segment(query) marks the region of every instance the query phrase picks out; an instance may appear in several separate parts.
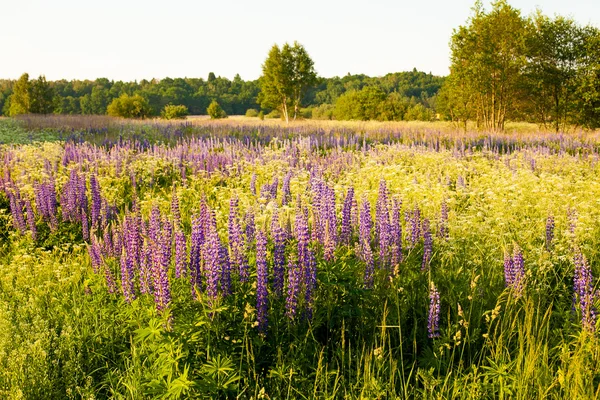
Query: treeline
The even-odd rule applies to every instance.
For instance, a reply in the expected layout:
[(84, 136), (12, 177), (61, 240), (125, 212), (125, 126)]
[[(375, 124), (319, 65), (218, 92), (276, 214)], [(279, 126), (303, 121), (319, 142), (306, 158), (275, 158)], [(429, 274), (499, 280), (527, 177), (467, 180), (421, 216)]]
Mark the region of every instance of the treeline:
[(466, 25), (455, 30), (451, 40), (451, 64), (450, 73), (438, 97), (438, 111), (466, 129), (468, 121), (475, 121), (478, 127), (485, 130), (502, 131), (507, 120), (516, 120), (534, 122), (557, 131), (565, 131), (573, 127), (600, 128), (600, 30), (596, 27), (579, 25), (574, 20), (560, 16), (550, 18), (539, 11), (528, 17), (522, 16), (520, 11), (502, 0), (492, 3), (491, 10), (486, 11), (478, 0)]
[[(168, 105), (184, 105), (192, 115), (205, 115), (211, 102), (216, 101), (227, 115), (243, 115), (249, 110), (262, 111), (257, 99), (261, 89), (259, 80), (245, 81), (238, 75), (232, 80), (210, 73), (207, 79), (197, 78), (172, 78), (145, 80), (138, 82), (112, 81), (103, 77), (95, 80), (47, 81), (43, 76), (31, 80), (28, 74), (24, 74), (17, 80), (0, 80), (0, 108), (6, 116), (28, 113), (41, 113), (99, 115), (106, 114), (112, 102), (114, 108), (141, 95), (145, 103), (141, 105), (141, 116), (160, 116)], [(429, 119), (433, 117), (436, 97), (444, 78), (414, 70), (407, 72), (391, 73), (381, 77), (371, 77), (364, 75), (347, 75), (343, 77), (317, 78), (315, 86), (309, 89), (302, 100), (304, 107), (301, 111), (303, 118), (340, 119), (401, 119), (405, 116), (411, 117), (420, 116)], [(383, 106), (388, 103), (398, 104), (398, 112), (391, 113)], [(262, 108), (264, 114), (278, 116), (277, 110)], [(348, 105), (349, 101), (357, 101), (353, 108)], [(38, 102), (44, 104), (44, 108), (34, 107)]]

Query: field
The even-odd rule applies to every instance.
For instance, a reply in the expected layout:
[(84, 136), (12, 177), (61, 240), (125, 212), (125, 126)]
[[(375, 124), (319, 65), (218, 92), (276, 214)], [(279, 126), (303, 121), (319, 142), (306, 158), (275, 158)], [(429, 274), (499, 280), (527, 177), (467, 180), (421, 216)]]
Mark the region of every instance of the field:
[(448, 124), (298, 122), (285, 127), (278, 122), (234, 118), (216, 123), (192, 120), (179, 123), (129, 122), (99, 117), (0, 119), (0, 305), (0, 399), (198, 398), (287, 399), (337, 398), (584, 399), (600, 397), (600, 344), (596, 320), (600, 267), (600, 138), (598, 132), (544, 133), (528, 125), (515, 125), (506, 133), (457, 132)]

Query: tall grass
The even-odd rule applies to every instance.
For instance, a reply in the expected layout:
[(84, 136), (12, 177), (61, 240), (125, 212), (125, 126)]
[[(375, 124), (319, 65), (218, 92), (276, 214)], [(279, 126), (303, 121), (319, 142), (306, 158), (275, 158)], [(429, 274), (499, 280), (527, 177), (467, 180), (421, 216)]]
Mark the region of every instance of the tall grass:
[[(528, 399), (600, 397), (600, 348), (597, 333), (582, 329), (580, 312), (573, 300), (573, 250), (576, 245), (588, 258), (594, 277), (599, 276), (599, 173), (594, 135), (583, 136), (586, 151), (579, 151), (575, 137), (562, 140), (563, 150), (551, 151), (556, 136), (519, 135), (519, 145), (504, 153), (498, 147), (459, 149), (455, 134), (438, 136), (439, 141), (453, 141), (448, 147), (426, 144), (406, 134), (402, 142), (333, 146), (307, 145), (304, 139), (274, 140), (266, 144), (226, 136), (227, 125), (218, 128), (218, 137), (175, 140), (173, 144), (142, 146), (137, 139), (98, 146), (87, 143), (41, 143), (1, 147), (0, 225), (0, 398), (14, 399), (69, 398), (242, 398), (301, 399), (323, 398)], [(402, 198), (404, 259), (396, 273), (376, 268), (373, 289), (364, 286), (365, 265), (354, 246), (339, 245), (328, 262), (319, 243), (311, 243), (317, 254), (317, 283), (313, 318), (287, 319), (284, 300), (269, 292), (269, 329), (265, 336), (257, 330), (255, 251), (252, 245), (247, 252), (251, 272), (249, 282), (234, 282), (233, 295), (212, 299), (201, 289), (194, 301), (188, 278), (176, 278), (169, 268), (172, 301), (168, 312), (158, 312), (152, 296), (140, 294), (129, 304), (121, 292), (119, 259), (107, 258), (106, 265), (117, 279), (118, 293), (109, 294), (104, 274), (94, 273), (79, 224), (62, 220), (55, 230), (37, 213), (35, 241), (28, 230), (18, 234), (7, 194), (16, 186), (21, 196), (33, 198), (38, 183), (53, 180), (59, 194), (66, 187), (71, 170), (99, 180), (102, 198), (119, 209), (114, 224), (120, 224), (135, 198), (145, 220), (155, 205), (169, 218), (173, 192), (179, 197), (183, 230), (190, 237), (192, 215), (198, 213), (203, 199), (214, 212), (221, 240), (226, 240), (230, 198), (238, 196), (241, 211), (253, 210), (258, 228), (268, 228), (276, 209), (283, 223), (293, 225), (299, 203), (312, 208), (315, 174), (334, 189), (338, 216), (347, 188), (354, 187), (359, 203), (366, 199), (375, 210), (380, 180), (386, 180), (391, 197)], [(422, 270), (424, 240), (409, 248), (410, 225), (404, 215), (418, 206), (434, 232), (432, 257), (427, 269)], [(504, 285), (503, 256), (517, 246), (522, 249), (525, 262), (524, 292), (520, 293)], [(281, 205), (281, 193), (273, 200), (250, 191), (253, 178), (258, 189), (278, 176), (280, 186), (287, 171), (292, 171), (290, 204)], [(441, 298), (440, 337), (428, 338), (429, 288), (435, 282)], [(443, 201), (449, 206), (448, 238), (437, 236)], [(551, 213), (557, 222), (553, 243), (546, 243), (545, 221)], [(296, 242), (290, 238), (285, 254), (294, 255)], [(138, 130), (166, 132), (140, 123)]]

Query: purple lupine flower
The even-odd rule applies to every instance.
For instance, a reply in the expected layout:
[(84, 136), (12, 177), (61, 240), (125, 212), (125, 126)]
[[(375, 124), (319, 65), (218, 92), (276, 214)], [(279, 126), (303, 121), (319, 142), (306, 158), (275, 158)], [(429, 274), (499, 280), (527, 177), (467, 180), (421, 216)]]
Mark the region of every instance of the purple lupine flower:
[(26, 200), (25, 201), (25, 205), (27, 217), (27, 224), (31, 233), (32, 240), (36, 242), (37, 235), (37, 231), (34, 212), (33, 213), (33, 208), (30, 200), (28, 199)]
[(335, 193), (333, 189), (323, 184), (323, 197), (321, 217), (324, 234), (323, 240), (324, 246), (324, 256), (327, 261), (332, 261), (333, 259), (334, 251), (338, 243), (337, 226), (337, 219), (335, 211)]
[(273, 238), (274, 245), (273, 252), (273, 268), (274, 276), (273, 287), (274, 291), (278, 296), (282, 294), (284, 282), (285, 254), (285, 241), (286, 239), (285, 234), (279, 222), (279, 217), (277, 212), (274, 212), (271, 224), (271, 231)]
[(514, 270), (513, 275), (513, 281), (512, 285), (514, 289), (515, 295), (516, 297), (520, 297), (524, 289), (524, 281), (525, 275), (523, 254), (520, 248), (516, 247), (513, 253), (513, 266)]
[(388, 191), (385, 180), (380, 181), (378, 197), (376, 205), (376, 220), (375, 229), (377, 240), (379, 247), (379, 259), (381, 267), (386, 267), (388, 263), (389, 248), (391, 232), (390, 231), (389, 206)]
[(353, 193), (352, 202), (352, 204), (350, 214), (351, 227), (351, 231), (354, 232), (359, 230), (359, 213), (358, 202), (356, 197)]
[(504, 267), (505, 285), (506, 287), (511, 286), (514, 280), (514, 271), (513, 260), (512, 256), (508, 253), (505, 253), (504, 258)]
[(94, 273), (98, 273), (98, 272), (102, 266), (102, 260), (99, 245), (95, 237), (96, 236), (92, 236), (92, 243), (88, 247), (88, 253), (90, 257), (91, 262)]
[(546, 223), (546, 246), (548, 250), (550, 250), (552, 246), (552, 242), (554, 238), (554, 235), (555, 223), (553, 215), (549, 215), (547, 218)]
[(180, 228), (176, 228), (175, 237), (175, 277), (178, 278), (182, 277), (186, 275), (187, 265), (187, 243), (186, 238), (184, 232)]
[(354, 202), (354, 188), (350, 187), (347, 192), (343, 205), (342, 209), (341, 234), (340, 241), (345, 244), (349, 244), (352, 234), (352, 209)]
[(171, 222), (166, 216), (163, 216), (162, 221), (162, 232), (160, 246), (161, 244), (162, 258), (162, 263), (164, 267), (167, 271), (171, 263), (172, 256), (173, 238), (173, 228)]
[(422, 263), (421, 270), (424, 271), (428, 268), (429, 264), (432, 254), (432, 236), (430, 228), (430, 221), (426, 218), (423, 219), (422, 228), (424, 240), (424, 249)]
[(153, 294), (152, 277), (152, 273), (153, 263), (152, 265), (153, 249), (152, 241), (150, 238), (146, 238), (142, 244), (141, 250), (142, 254), (140, 262), (139, 276), (140, 284), (140, 292), (143, 294)]
[(505, 282), (506, 286), (512, 289), (514, 296), (518, 298), (521, 297), (524, 289), (524, 280), (525, 276), (524, 263), (522, 252), (519, 247), (515, 247), (512, 257), (508, 254), (505, 254), (504, 264)]
[[(364, 243), (369, 243), (370, 245), (371, 239), (372, 221), (371, 217), (370, 204), (366, 198), (367, 197), (363, 197), (361, 205), (360, 215), (359, 242), (361, 244), (360, 248), (363, 249), (364, 247)], [(359, 255), (364, 258), (364, 254)]]
[(441, 307), (440, 306), (440, 296), (438, 291), (432, 281), (428, 298), (430, 299), (428, 317), (428, 338), (436, 338), (440, 336), (439, 331), (439, 323)]
[(82, 236), (85, 241), (88, 241), (90, 238), (90, 232), (88, 218), (87, 214), (85, 210), (82, 210), (81, 213), (82, 232)]
[(256, 195), (256, 182), (257, 176), (254, 172), (251, 178), (250, 186), (250, 190), (253, 195)]
[(254, 213), (251, 209), (246, 212), (245, 218), (245, 235), (247, 251), (251, 249), (255, 238), (255, 230), (256, 232), (255, 223)]
[(447, 239), (448, 237), (448, 206), (446, 201), (445, 200), (442, 202), (441, 209), (441, 213), (440, 218), (439, 229), (438, 233), (439, 237), (443, 239)]
[(211, 215), (209, 223), (207, 238), (204, 244), (203, 254), (204, 256), (206, 280), (206, 288), (209, 298), (213, 300), (217, 298), (218, 294), (218, 286), (221, 273), (220, 270), (220, 251), (221, 245), (217, 230), (215, 216)]
[(304, 272), (304, 270), (308, 264), (308, 260), (307, 256), (310, 237), (307, 220), (305, 214), (302, 210), (298, 210), (296, 216), (295, 225), (297, 244), (298, 262), (300, 267)]
[(111, 234), (112, 233), (110, 229), (106, 229), (104, 232), (102, 243), (102, 250), (105, 257), (109, 257), (116, 256), (114, 252), (114, 248), (113, 241)]
[(201, 273), (200, 269), (201, 255), (203, 240), (201, 220), (200, 216), (192, 216), (191, 237), (190, 262), (190, 281), (192, 289), (192, 294), (195, 299), (196, 297), (196, 291), (201, 289)]
[(92, 211), (91, 215), (92, 227), (95, 228), (99, 227), (101, 220), (101, 213), (102, 201), (99, 184), (96, 175), (92, 174), (90, 178), (90, 188), (92, 203)]
[(363, 240), (361, 247), (361, 256), (365, 264), (364, 283), (365, 288), (369, 289), (373, 287), (374, 279), (374, 264), (373, 255), (370, 243), (367, 240)]
[(230, 255), (230, 260), (233, 267), (238, 270), (239, 276), (241, 282), (246, 282), (249, 274), (248, 269), (248, 264), (244, 249), (242, 234), (237, 215), (238, 203), (237, 197), (232, 197), (230, 200), (230, 205), (228, 225), (228, 232)]
[(594, 307), (594, 302), (598, 294), (594, 290), (592, 273), (591, 268), (586, 259), (579, 249), (576, 249), (574, 260), (575, 265), (574, 282), (574, 302), (579, 305), (579, 308), (581, 312), (582, 324), (584, 330), (590, 333), (594, 333), (596, 324), (596, 310)]
[(421, 213), (419, 208), (415, 205), (415, 209), (412, 211), (410, 219), (411, 228), (410, 245), (411, 248), (414, 248), (419, 240), (421, 235)]
[(221, 291), (225, 297), (231, 293), (231, 267), (229, 255), (227, 247), (221, 243), (219, 250), (220, 269), (221, 273), (220, 282)]
[(173, 186), (171, 204), (171, 213), (173, 217), (173, 223), (175, 227), (179, 227), (181, 219), (179, 202), (176, 189), (175, 190), (175, 186)]
[(282, 192), (282, 198), (281, 202), (282, 206), (284, 206), (288, 204), (291, 199), (290, 180), (291, 182), (292, 173), (290, 170), (285, 176), (283, 181)]
[(402, 227), (400, 219), (400, 209), (403, 201), (396, 199), (393, 200), (392, 210), (391, 229), (390, 228), (391, 236), (390, 240), (391, 244), (391, 253), (392, 251), (391, 259), (392, 265), (396, 268), (401, 263), (403, 258), (402, 251)]
[(306, 314), (306, 318), (311, 321), (314, 309), (314, 293), (316, 289), (317, 277), (317, 266), (314, 252), (308, 247), (306, 255), (306, 265), (304, 270), (305, 276), (305, 294)]
[(156, 236), (156, 240), (151, 239), (150, 246), (152, 249), (152, 276), (153, 292), (156, 309), (160, 313), (164, 312), (169, 307), (171, 300), (170, 287), (168, 279), (167, 270), (164, 264), (165, 258), (164, 253), (161, 249), (161, 243), (165, 241), (162, 237), (163, 233), (158, 226), (158, 231), (155, 231)]
[(16, 195), (9, 191), (8, 195), (10, 204), (10, 208), (13, 219), (13, 225), (18, 229), (21, 234), (25, 234), (24, 233), (26, 229), (26, 224), (25, 220), (23, 216), (23, 209), (20, 198)]
[(120, 259), (121, 275), (121, 284), (123, 293), (125, 300), (129, 303), (135, 299), (135, 295), (133, 277), (133, 267), (131, 264), (131, 259), (126, 255), (125, 251), (122, 251)]
[(288, 282), (287, 286), (286, 309), (286, 315), (289, 319), (293, 320), (297, 313), (298, 299), (300, 291), (301, 277), (302, 275), (301, 270), (292, 257), (290, 257), (288, 263)]
[(268, 326), (268, 289), (267, 291), (268, 281), (267, 256), (266, 253), (267, 239), (265, 234), (262, 230), (258, 230), (256, 237), (256, 258), (257, 280), (257, 314), (258, 328), (261, 333), (265, 334)]
[(112, 272), (107, 264), (104, 264), (103, 266), (105, 277), (106, 282), (107, 284), (107, 288), (109, 293), (112, 294), (116, 292), (116, 286), (114, 278)]

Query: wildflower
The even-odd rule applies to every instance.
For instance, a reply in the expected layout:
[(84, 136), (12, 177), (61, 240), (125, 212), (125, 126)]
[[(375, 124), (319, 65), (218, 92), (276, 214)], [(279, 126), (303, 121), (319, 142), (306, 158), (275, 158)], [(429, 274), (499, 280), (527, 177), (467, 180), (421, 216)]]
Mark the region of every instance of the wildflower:
[(429, 297), (430, 301), (429, 305), (428, 322), (428, 338), (436, 338), (440, 336), (439, 331), (440, 307), (440, 299), (439, 292), (432, 281), (430, 288)]
[(268, 292), (267, 288), (268, 282), (268, 275), (266, 253), (266, 249), (267, 241), (266, 236), (262, 230), (258, 230), (256, 237), (256, 257), (257, 279), (257, 314), (258, 328), (261, 333), (266, 333), (268, 322), (267, 310), (268, 304)]
[(430, 228), (430, 224), (429, 219), (425, 218), (422, 224), (422, 229), (424, 238), (424, 242), (422, 263), (421, 270), (424, 271), (428, 268), (429, 264), (432, 254), (432, 237)]

